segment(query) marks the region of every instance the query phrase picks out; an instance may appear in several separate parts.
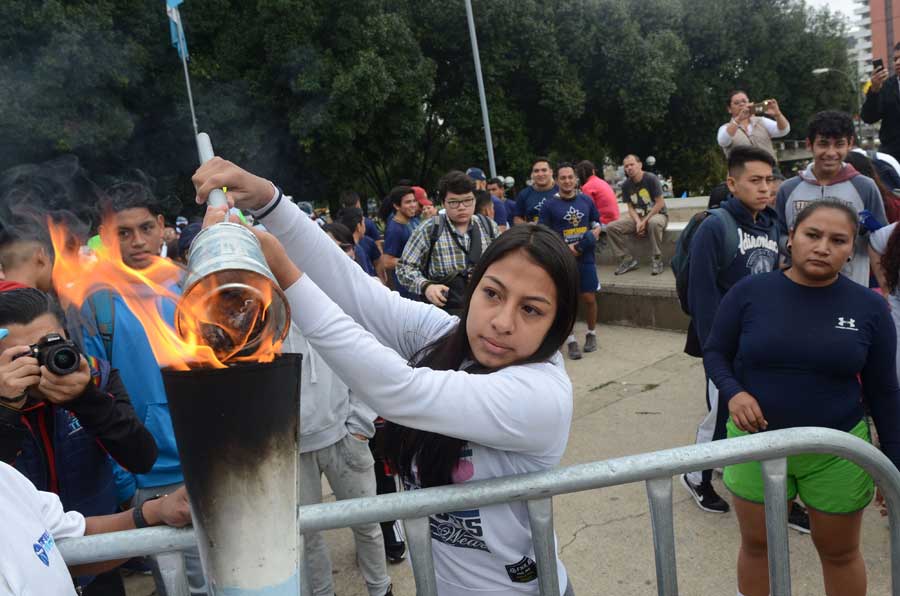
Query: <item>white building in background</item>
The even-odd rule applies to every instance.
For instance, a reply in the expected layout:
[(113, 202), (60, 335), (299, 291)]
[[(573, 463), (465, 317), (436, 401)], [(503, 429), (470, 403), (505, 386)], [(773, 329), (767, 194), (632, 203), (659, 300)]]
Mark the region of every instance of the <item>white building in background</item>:
[(872, 49), (872, 20), (869, 0), (855, 0), (851, 26), (851, 31), (849, 43), (849, 51), (851, 68), (855, 67), (860, 81), (866, 81), (871, 71)]

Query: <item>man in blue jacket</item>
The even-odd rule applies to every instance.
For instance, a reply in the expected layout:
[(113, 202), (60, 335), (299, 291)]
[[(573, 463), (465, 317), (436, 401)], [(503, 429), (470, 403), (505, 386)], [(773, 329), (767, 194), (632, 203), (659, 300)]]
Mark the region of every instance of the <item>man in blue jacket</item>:
[[(148, 473), (133, 475), (136, 486), (133, 505), (138, 506), (148, 499), (173, 492), (183, 484), (183, 477), (165, 390), (160, 370), (142, 325), (119, 295), (101, 291), (88, 298), (84, 308), (84, 343), (87, 354), (106, 360), (119, 371), (138, 417), (152, 434), (158, 446), (159, 453), (156, 463)], [(139, 270), (147, 269), (159, 255), (163, 242), (164, 220), (159, 204), (148, 187), (136, 183), (121, 183), (107, 190), (109, 199), (104, 206), (106, 212), (103, 225), (114, 225), (123, 263), (129, 267)], [(191, 594), (206, 594), (206, 587), (197, 549), (183, 553)], [(168, 570), (180, 564), (180, 555), (161, 554), (150, 558), (158, 594), (165, 596), (167, 592), (162, 580)], [(174, 328), (175, 303), (163, 298), (160, 302), (161, 313), (168, 324)], [(177, 279), (164, 284), (173, 292), (180, 293)]]
[[(690, 245), (688, 300), (693, 326), (702, 347), (709, 335), (720, 302), (730, 287), (746, 276), (772, 271), (778, 266), (779, 250), (779, 226), (776, 212), (769, 206), (770, 187), (774, 182), (775, 159), (767, 152), (755, 147), (737, 147), (729, 155), (727, 184), (730, 194), (719, 208), (724, 212), (707, 216), (695, 233)], [(716, 492), (711, 484), (712, 470), (684, 474), (682, 481), (700, 508), (707, 512), (727, 513), (730, 506)], [(720, 412), (717, 387), (707, 378), (707, 404), (709, 413), (697, 429), (697, 444), (725, 438), (726, 410)]]

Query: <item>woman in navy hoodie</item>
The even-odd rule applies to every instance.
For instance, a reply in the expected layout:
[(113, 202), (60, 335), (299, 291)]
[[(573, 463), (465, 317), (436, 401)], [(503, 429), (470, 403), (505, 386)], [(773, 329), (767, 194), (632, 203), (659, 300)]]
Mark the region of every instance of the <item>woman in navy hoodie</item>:
[[(886, 454), (896, 466), (900, 461), (900, 394), (895, 367), (896, 334), (884, 299), (839, 273), (853, 255), (858, 225), (856, 211), (840, 200), (824, 199), (812, 203), (798, 213), (788, 244), (793, 263), (789, 269), (742, 279), (723, 298), (704, 348), (704, 365), (730, 415), (727, 432), (729, 438), (772, 429), (817, 426), (844, 431), (869, 441), (869, 432), (863, 412), (863, 400), (869, 406)], [(799, 494), (809, 510), (812, 538), (822, 564), (826, 594), (861, 596), (866, 593), (866, 571), (859, 547), (862, 516), (874, 493), (873, 481), (859, 466), (841, 458), (820, 453), (787, 457), (788, 498)], [(746, 596), (769, 595), (763, 485), (758, 461), (725, 467), (724, 482), (732, 493), (742, 535), (737, 567), (739, 592)]]

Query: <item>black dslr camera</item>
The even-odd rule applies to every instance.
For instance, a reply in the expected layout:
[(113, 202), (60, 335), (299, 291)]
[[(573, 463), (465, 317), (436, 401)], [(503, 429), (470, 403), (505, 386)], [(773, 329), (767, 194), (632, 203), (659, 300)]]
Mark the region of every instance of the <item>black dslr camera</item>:
[(80, 367), (80, 353), (75, 344), (56, 333), (50, 333), (29, 347), (29, 351), (21, 354), (16, 357), (29, 356), (35, 357), (40, 365), (46, 366), (49, 371), (56, 375), (66, 375), (76, 372)]

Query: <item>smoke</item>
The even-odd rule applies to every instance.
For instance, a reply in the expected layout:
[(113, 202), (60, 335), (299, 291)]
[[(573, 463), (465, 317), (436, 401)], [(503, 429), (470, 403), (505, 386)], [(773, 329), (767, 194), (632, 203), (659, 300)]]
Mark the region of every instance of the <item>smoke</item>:
[(48, 219), (65, 225), (72, 235), (84, 239), (97, 224), (97, 206), (104, 196), (103, 192), (89, 177), (74, 155), (65, 155), (40, 164), (25, 164), (12, 167), (0, 174), (0, 243), (22, 240), (37, 241), (49, 246)]

